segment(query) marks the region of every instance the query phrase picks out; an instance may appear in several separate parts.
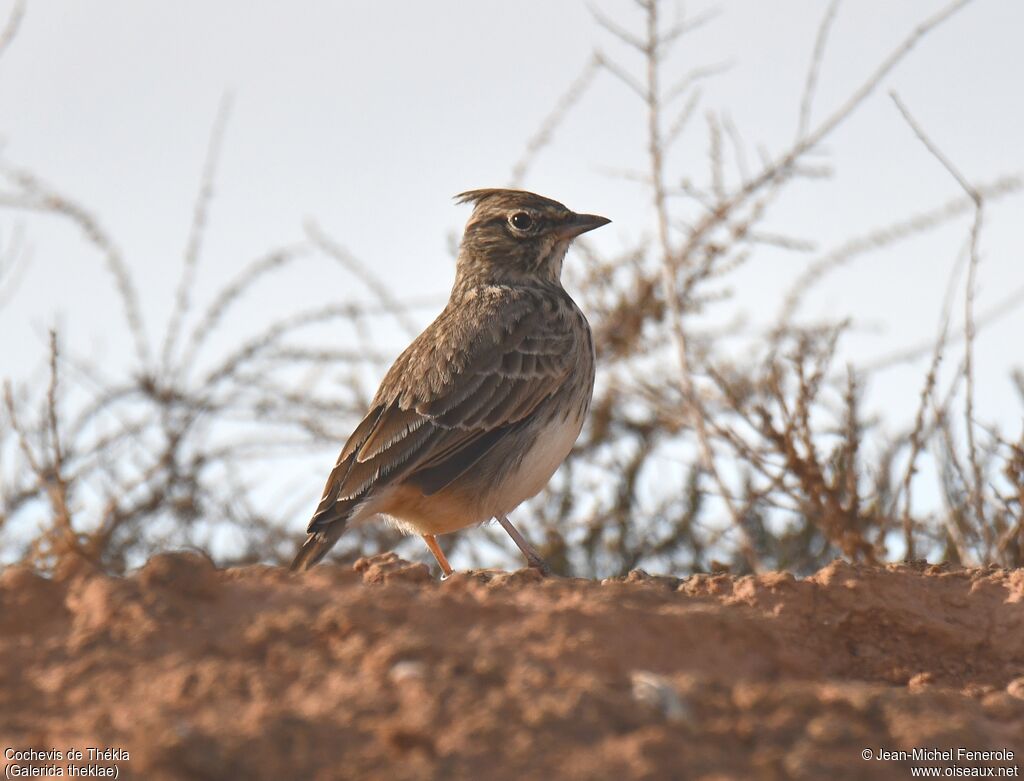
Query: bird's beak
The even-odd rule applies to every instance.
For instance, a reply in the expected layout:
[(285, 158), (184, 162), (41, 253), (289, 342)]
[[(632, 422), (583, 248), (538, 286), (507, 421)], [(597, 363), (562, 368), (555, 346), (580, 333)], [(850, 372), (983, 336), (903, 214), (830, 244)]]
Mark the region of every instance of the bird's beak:
[(563, 223), (556, 231), (559, 239), (572, 239), (584, 233), (598, 228), (611, 222), (611, 220), (601, 216), (589, 214), (573, 214), (570, 218)]

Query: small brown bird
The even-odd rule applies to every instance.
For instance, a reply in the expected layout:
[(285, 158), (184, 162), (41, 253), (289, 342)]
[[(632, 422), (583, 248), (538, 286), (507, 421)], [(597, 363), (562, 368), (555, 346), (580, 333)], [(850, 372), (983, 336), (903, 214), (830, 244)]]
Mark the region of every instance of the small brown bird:
[(420, 534), (447, 576), (452, 570), (434, 537), (496, 518), (523, 552), (530, 566), (548, 572), (547, 564), (507, 518), (508, 513), (541, 490), (571, 450), (581, 430), (593, 394), (594, 352), (589, 323), (559, 281), (563, 261), (572, 239), (611, 221), (601, 216), (575, 213), (560, 203), (526, 191), (482, 188), (460, 194), (457, 201), (475, 204), (461, 242), (454, 285), (448, 304), (434, 322), (399, 356), (383, 380), (366, 416), (348, 439), (333, 469), (291, 570), (306, 570), (324, 557), (347, 527), (383, 515), (404, 532)]

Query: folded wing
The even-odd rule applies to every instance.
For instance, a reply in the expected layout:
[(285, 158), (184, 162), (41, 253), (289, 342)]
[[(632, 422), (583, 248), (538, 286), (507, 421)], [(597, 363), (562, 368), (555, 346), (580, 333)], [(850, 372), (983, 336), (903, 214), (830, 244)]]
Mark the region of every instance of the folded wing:
[(353, 511), (379, 488), (398, 481), (414, 485), (427, 495), (440, 491), (473, 466), (507, 434), (528, 422), (538, 406), (561, 387), (572, 368), (576, 333), (571, 322), (572, 310), (550, 295), (518, 291), (512, 299), (479, 300), (470, 308), (463, 301), (455, 318), (447, 309), (397, 360), (385, 378), (369, 412), (350, 437), (328, 479), (320, 503), (307, 529), (311, 533), (324, 531), (329, 525), (347, 522)]

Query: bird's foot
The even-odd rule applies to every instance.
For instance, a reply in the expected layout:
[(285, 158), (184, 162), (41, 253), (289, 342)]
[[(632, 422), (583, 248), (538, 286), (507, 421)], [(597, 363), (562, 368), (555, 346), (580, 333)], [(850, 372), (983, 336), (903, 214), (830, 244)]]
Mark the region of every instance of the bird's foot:
[(551, 568), (544, 559), (538, 556), (527, 556), (527, 560), (528, 568), (536, 571), (544, 577), (550, 577), (554, 574)]

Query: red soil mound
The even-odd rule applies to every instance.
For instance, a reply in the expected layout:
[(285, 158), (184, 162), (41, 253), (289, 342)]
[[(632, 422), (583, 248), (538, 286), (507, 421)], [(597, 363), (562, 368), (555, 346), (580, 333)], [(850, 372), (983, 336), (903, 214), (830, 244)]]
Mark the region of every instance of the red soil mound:
[[(76, 573), (54, 582), (17, 567), (0, 573), (0, 745), (7, 774), (34, 767), (116, 767), (121, 778), (161, 779), (680, 778), (909, 778), (917, 760), (864, 760), (862, 750), (954, 749), (954, 756), (931, 766), (1015, 768), (1024, 758), (1024, 570), (951, 570), (935, 567), (855, 567), (838, 561), (803, 581), (784, 574), (663, 578), (636, 573), (615, 581), (541, 580), (531, 572), (458, 574), (442, 584), (392, 554), (359, 562), (352, 571), (324, 565), (299, 578), (269, 566), (219, 571), (197, 554), (157, 556), (128, 579)], [(1015, 752), (981, 761), (955, 756), (958, 749)], [(88, 747), (122, 751), (89, 761)], [(59, 752), (61, 757), (27, 754), (30, 749)]]

